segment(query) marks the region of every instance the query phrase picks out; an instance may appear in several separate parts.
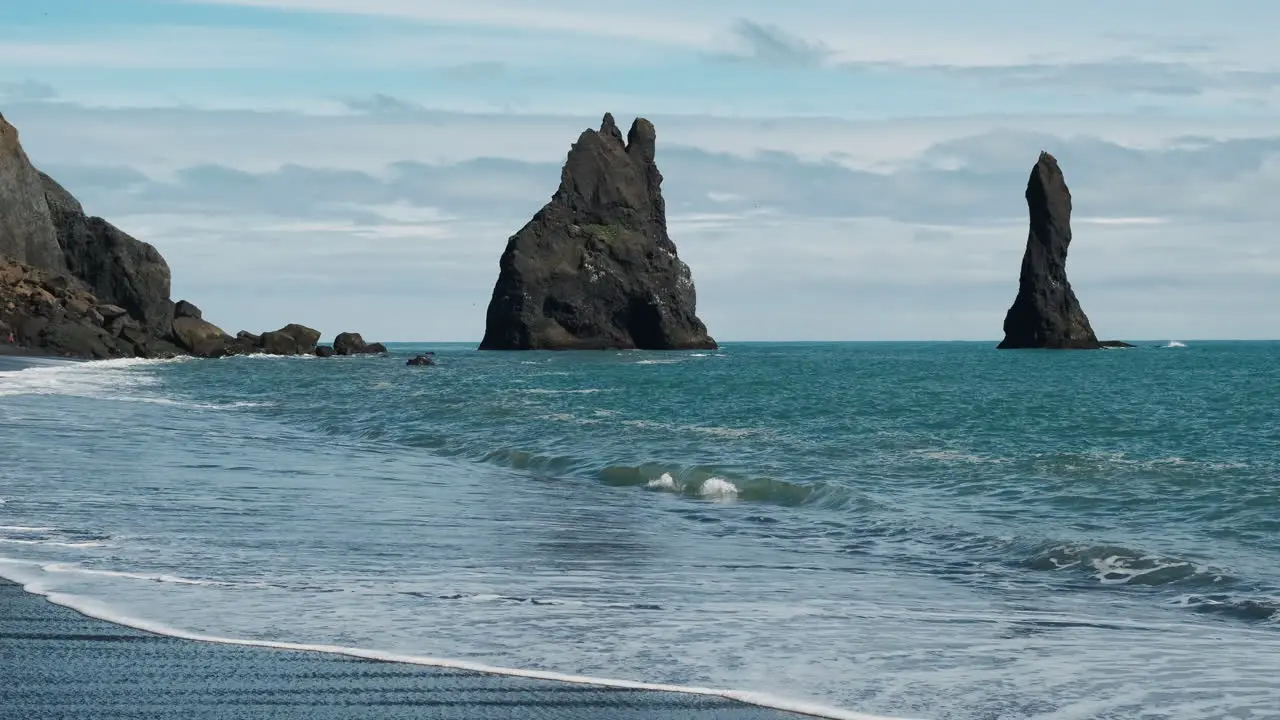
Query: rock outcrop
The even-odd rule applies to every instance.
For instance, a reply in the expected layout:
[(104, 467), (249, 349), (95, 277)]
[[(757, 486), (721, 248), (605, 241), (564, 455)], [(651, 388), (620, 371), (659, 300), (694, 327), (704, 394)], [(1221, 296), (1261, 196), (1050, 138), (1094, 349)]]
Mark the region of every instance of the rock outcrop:
[(41, 270), (56, 272), (66, 269), (63, 256), (51, 218), (40, 173), (32, 165), (20, 143), (18, 130), (0, 115), (0, 255)]
[(381, 343), (366, 343), (359, 333), (343, 332), (336, 336), (332, 348), (335, 354), (342, 356), (369, 354), (382, 354), (387, 352), (387, 348)]
[(1048, 348), (1059, 349), (1097, 349), (1101, 346), (1067, 279), (1066, 262), (1072, 235), (1070, 224), (1072, 205), (1071, 195), (1055, 157), (1043, 151), (1031, 173), (1025, 194), (1030, 218), (1030, 230), (1021, 267), (1018, 295), (1006, 315), (1003, 327), (1006, 336), (998, 347), (1004, 349)]
[(479, 348), (487, 350), (568, 349), (711, 349), (717, 346), (695, 313), (696, 296), (691, 274), (668, 235), (661, 186), (663, 178), (655, 162), (656, 133), (653, 125), (642, 117), (635, 120), (625, 140), (611, 115), (605, 114), (600, 130), (584, 130), (567, 155), (558, 190), (544, 207), (508, 241), (487, 312), (486, 331)]
[(53, 179), (41, 173), (47, 202), (68, 272), (85, 282), (99, 299), (122, 307), (150, 333), (164, 335), (174, 314), (170, 293), (171, 274), (168, 264), (155, 247), (132, 237), (100, 217), (86, 216), (77, 200)]
[[(167, 357), (182, 354), (206, 357), (259, 353), (292, 355), (315, 354), (321, 332), (295, 323), (260, 335), (242, 331), (233, 337), (206, 319), (199, 308), (186, 300), (175, 303), (170, 299), (170, 267), (155, 247), (132, 237), (101, 218), (86, 215), (79, 201), (57, 182), (33, 167), (18, 141), (17, 131), (0, 116), (0, 342), (12, 341), (28, 352), (93, 359), (120, 357)], [(358, 334), (349, 334), (350, 346), (362, 352), (386, 352), (379, 343), (366, 344)]]
[(289, 324), (278, 330), (265, 332), (260, 336), (259, 346), (262, 353), (274, 355), (314, 355), (321, 331), (297, 324)]
[(180, 354), (182, 350), (166, 340), (146, 333), (118, 306), (100, 302), (83, 283), (62, 273), (55, 273), (11, 260), (0, 258), (0, 339), (7, 340), (11, 332), (17, 345), (50, 355), (94, 359), (122, 357), (166, 357)]

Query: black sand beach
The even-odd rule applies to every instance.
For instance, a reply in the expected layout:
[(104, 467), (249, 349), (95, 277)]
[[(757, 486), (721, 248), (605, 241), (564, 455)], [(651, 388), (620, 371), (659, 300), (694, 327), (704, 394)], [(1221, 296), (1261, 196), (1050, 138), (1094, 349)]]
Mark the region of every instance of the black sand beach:
[(42, 367), (62, 365), (83, 362), (75, 359), (50, 357), (37, 351), (17, 346), (0, 343), (0, 372), (11, 372), (33, 367)]
[(319, 653), (203, 643), (150, 634), (86, 617), (24, 591), (17, 585), (0, 580), (0, 716), (3, 720), (230, 719), (267, 717), (294, 720), (429, 718), (474, 720), (548, 718), (571, 720), (678, 718), (702, 720), (782, 720), (800, 717), (717, 698), (640, 690), (614, 689), (373, 661)]

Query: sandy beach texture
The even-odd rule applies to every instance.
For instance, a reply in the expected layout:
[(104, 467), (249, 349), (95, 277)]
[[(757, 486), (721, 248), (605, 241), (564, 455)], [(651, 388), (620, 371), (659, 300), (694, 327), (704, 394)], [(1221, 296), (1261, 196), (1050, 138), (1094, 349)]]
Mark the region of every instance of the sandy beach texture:
[(307, 720), (416, 718), (485, 720), (518, 719), (596, 720), (600, 719), (783, 720), (797, 716), (720, 699), (671, 693), (603, 688), (380, 662), (326, 654), (196, 642), (155, 635), (92, 619), (23, 591), (18, 585), (0, 581), (0, 718), (7, 720), (219, 719), (264, 718)]

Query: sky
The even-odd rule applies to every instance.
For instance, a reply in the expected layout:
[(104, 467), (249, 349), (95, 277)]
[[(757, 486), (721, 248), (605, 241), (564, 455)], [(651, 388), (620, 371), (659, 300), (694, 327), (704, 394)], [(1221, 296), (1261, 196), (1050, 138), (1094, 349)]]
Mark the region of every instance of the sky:
[(671, 233), (696, 282), (699, 314), (718, 340), (997, 340), (1014, 294), (1026, 235), (1025, 183), (1040, 150), (1056, 154), (1075, 199), (1069, 277), (1099, 337), (1151, 340), (1280, 338), (1280, 43), (1280, 3), (1258, 0), (1029, 3), (1019, 0), (789, 0), (538, 0), (42, 0), (0, 4), (0, 112), (18, 127), (29, 156), (97, 214), (162, 251), (172, 268), (174, 297), (196, 301), (208, 318), (231, 332), (302, 322), (331, 335), (348, 329), (379, 340), (478, 341), (485, 313), (506, 240), (551, 197), (571, 141), (609, 110), (625, 126), (640, 115), (655, 123)]

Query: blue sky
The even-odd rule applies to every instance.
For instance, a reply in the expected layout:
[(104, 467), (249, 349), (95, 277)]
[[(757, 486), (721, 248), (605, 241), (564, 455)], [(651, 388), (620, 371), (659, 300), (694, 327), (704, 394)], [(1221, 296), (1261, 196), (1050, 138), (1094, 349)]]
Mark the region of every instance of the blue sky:
[(1269, 30), (1280, 24), (1280, 5), (1267, 2), (1025, 2), (652, 0), (648, 3), (490, 0), (43, 0), (0, 8), (0, 111), (18, 126), (32, 160), (64, 182), (93, 211), (161, 249), (173, 268), (175, 294), (192, 297), (223, 327), (260, 329), (293, 321), (391, 339), (477, 340), (504, 241), (552, 194), (568, 143), (610, 110), (623, 122), (642, 114), (656, 123), (672, 233), (698, 284), (700, 313), (720, 339), (992, 339), (1012, 298), (1025, 234), (1023, 184), (1040, 148), (1058, 154), (1077, 203), (1070, 276), (1098, 332), (1113, 338), (1280, 337), (1280, 250), (1271, 238), (1280, 215), (1280, 56)]

